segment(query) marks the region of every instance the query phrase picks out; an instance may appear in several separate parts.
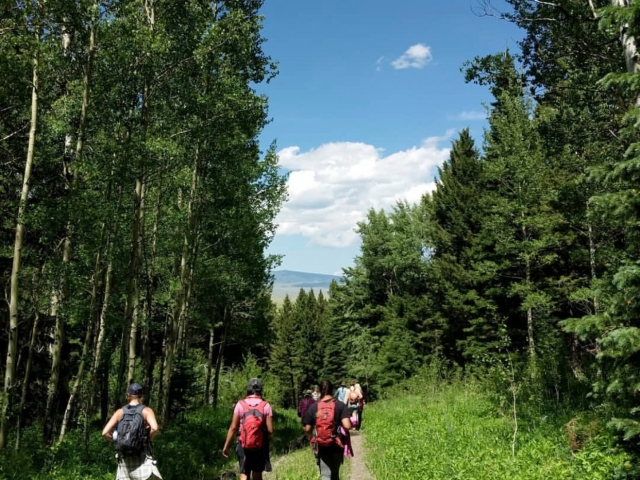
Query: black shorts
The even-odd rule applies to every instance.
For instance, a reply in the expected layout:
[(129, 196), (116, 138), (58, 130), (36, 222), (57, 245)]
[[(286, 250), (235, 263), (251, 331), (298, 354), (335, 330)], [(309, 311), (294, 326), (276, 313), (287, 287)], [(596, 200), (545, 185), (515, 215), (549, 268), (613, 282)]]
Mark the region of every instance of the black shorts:
[(245, 452), (238, 442), (235, 449), (239, 462), (240, 473), (244, 474), (248, 476), (253, 472), (257, 472), (272, 471), (270, 463), (268, 449), (257, 451), (253, 451)]

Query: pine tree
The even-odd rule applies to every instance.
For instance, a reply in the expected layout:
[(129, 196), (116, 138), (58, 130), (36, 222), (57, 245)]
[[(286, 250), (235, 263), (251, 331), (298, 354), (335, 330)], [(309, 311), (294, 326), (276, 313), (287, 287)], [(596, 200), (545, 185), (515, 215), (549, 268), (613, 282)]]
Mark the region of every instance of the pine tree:
[(295, 358), (294, 344), (296, 336), (296, 326), (294, 316), (294, 308), (288, 295), (286, 295), (282, 305), (273, 319), (272, 328), (274, 339), (270, 349), (269, 365), (270, 369), (284, 385), (287, 393), (286, 398), (290, 407), (297, 406), (297, 390), (298, 386), (295, 376)]
[(432, 295), (437, 306), (437, 314), (446, 324), (446, 332), (442, 342), (445, 346), (445, 355), (463, 363), (462, 353), (466, 330), (472, 321), (489, 314), (490, 306), (480, 297), (474, 280), (480, 280), (481, 276), (473, 269), (473, 251), (474, 237), (480, 232), (483, 216), (480, 201), (482, 190), (482, 165), (479, 159), (479, 155), (469, 131), (465, 128), (453, 144), (449, 159), (440, 169), (436, 188), (431, 197), (426, 197), (423, 201), (431, 214), (433, 245), (432, 266), (434, 288)]
[(484, 329), (484, 336), (491, 331), (499, 343), (505, 326), (510, 344), (518, 350), (526, 350), (534, 372), (539, 348), (537, 344), (553, 317), (554, 301), (547, 288), (550, 281), (544, 268), (557, 261), (557, 251), (560, 245), (557, 228), (563, 219), (552, 207), (556, 192), (551, 169), (545, 158), (535, 120), (532, 116), (530, 102), (525, 98), (510, 56), (506, 55), (495, 61), (498, 67), (490, 73), (501, 86), (493, 91), (497, 93), (496, 104), (489, 118), (490, 128), (486, 136), (484, 167), (483, 171), (486, 190), (482, 200), (486, 214), (476, 246), (480, 250), (479, 267), (492, 272), (494, 279), (487, 292), (499, 306), (497, 322), (488, 332), (479, 321), (472, 322), (471, 335)]

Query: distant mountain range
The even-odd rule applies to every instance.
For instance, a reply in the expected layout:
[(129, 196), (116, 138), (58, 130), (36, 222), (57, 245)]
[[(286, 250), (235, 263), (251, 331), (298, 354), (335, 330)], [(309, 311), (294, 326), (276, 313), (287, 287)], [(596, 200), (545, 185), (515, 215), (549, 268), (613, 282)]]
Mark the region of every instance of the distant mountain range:
[(273, 271), (275, 280), (272, 295), (275, 299), (284, 298), (287, 294), (293, 300), (297, 297), (298, 293), (301, 288), (308, 290), (313, 289), (316, 294), (321, 290), (326, 294), (329, 288), (330, 283), (334, 280), (338, 281), (342, 278), (340, 276), (314, 273), (283, 270)]

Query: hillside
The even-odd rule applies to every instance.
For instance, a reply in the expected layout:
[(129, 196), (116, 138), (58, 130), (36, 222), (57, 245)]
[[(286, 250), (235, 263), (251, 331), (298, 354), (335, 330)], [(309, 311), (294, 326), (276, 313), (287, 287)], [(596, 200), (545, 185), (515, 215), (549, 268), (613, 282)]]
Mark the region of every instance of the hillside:
[(304, 272), (285, 270), (274, 271), (275, 278), (272, 296), (275, 300), (283, 298), (288, 294), (294, 300), (301, 288), (308, 290), (313, 289), (316, 293), (321, 290), (325, 293), (328, 291), (330, 283), (334, 280), (340, 281), (341, 277), (333, 275)]

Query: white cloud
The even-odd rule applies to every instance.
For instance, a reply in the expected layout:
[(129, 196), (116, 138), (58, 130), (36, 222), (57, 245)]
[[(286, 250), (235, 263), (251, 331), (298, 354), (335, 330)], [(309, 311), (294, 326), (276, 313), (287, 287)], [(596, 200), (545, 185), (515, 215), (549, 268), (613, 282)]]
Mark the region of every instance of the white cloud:
[(311, 244), (336, 247), (345, 247), (357, 241), (357, 234), (353, 231), (357, 223), (365, 218), (369, 208), (390, 210), (398, 201), (405, 199), (411, 202), (418, 202), (423, 194), (434, 189), (434, 177), (437, 169), (448, 157), (450, 149), (439, 147), (440, 143), (452, 135), (454, 131), (450, 131), (443, 137), (430, 137), (419, 146), (385, 155), (383, 150), (369, 144), (352, 142), (329, 143), (305, 152), (294, 146), (282, 149), (279, 153), (281, 166), (291, 171), (288, 181), (289, 198), (278, 217), (278, 234), (283, 235), (299, 234), (308, 238)]
[(378, 58), (376, 62), (376, 69), (377, 71), (381, 71), (383, 63), (384, 63), (386, 57), (382, 56)]
[(459, 114), (450, 118), (451, 119), (467, 121), (477, 121), (486, 119), (487, 115), (486, 111), (464, 111)]
[(398, 58), (392, 62), (392, 66), (396, 69), (416, 68), (420, 69), (426, 66), (432, 59), (431, 47), (420, 43), (419, 43), (410, 47)]

